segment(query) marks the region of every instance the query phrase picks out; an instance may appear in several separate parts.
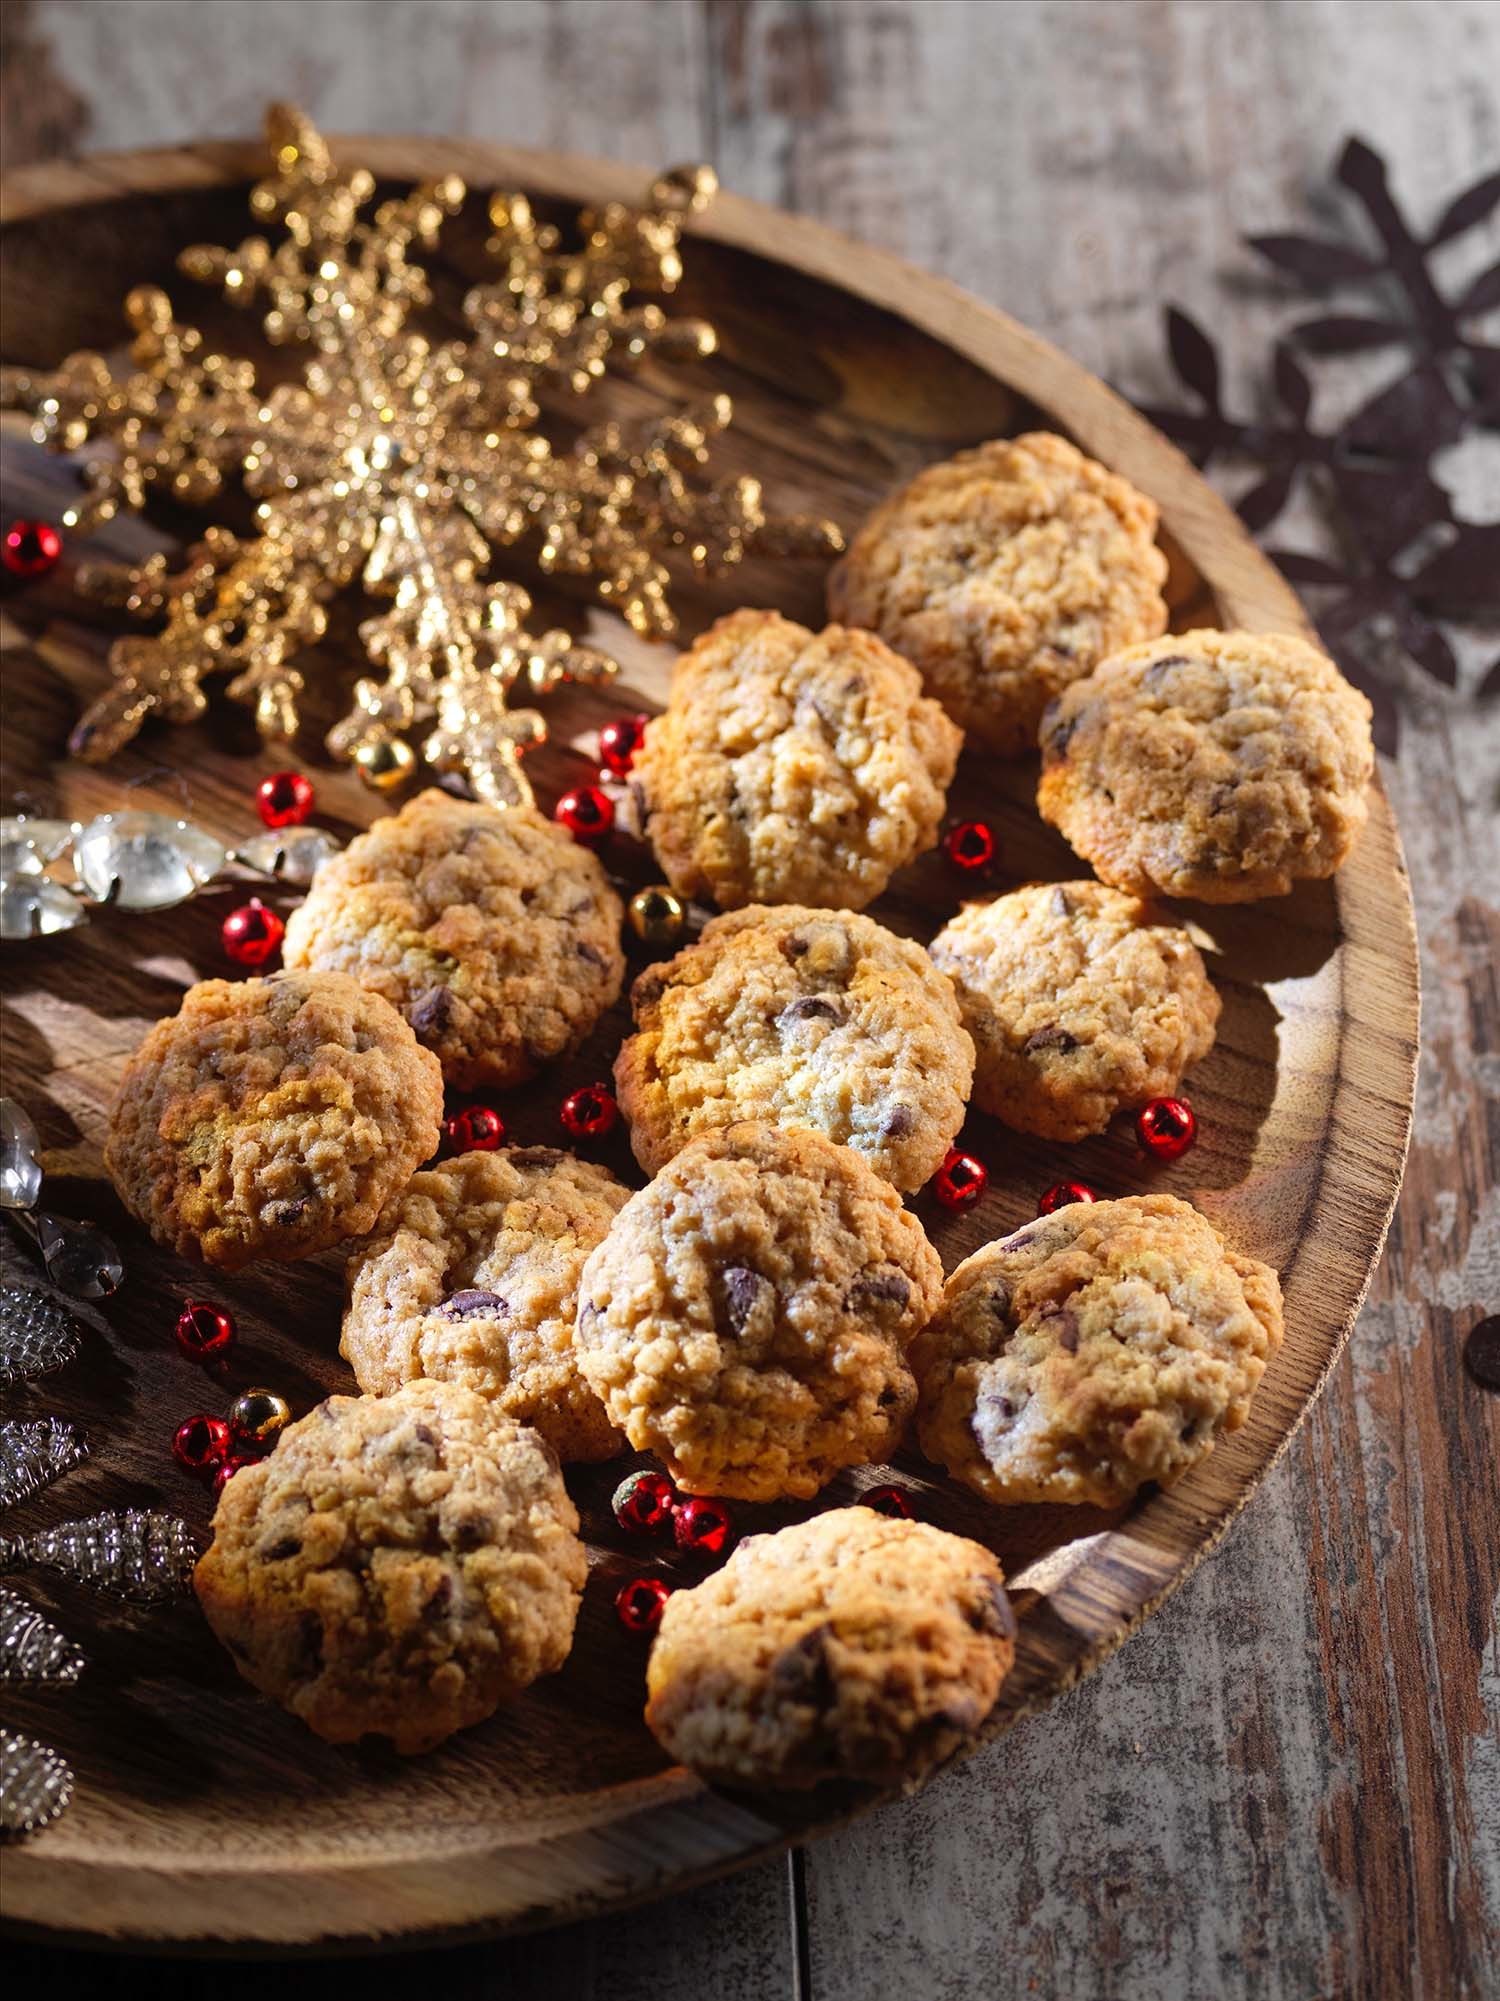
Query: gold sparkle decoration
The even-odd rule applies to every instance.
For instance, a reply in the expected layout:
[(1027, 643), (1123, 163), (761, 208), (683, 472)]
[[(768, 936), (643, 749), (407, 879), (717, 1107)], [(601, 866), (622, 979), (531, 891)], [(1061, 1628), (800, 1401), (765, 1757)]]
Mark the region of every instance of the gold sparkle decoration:
[(177, 321), (165, 291), (141, 286), (124, 303), (133, 334), (129, 373), (116, 374), (99, 353), (74, 354), (51, 374), (4, 370), (0, 402), (32, 413), (34, 437), (61, 452), (83, 452), (84, 493), (63, 523), (82, 530), (161, 498), (208, 506), (235, 481), (257, 502), (253, 535), (215, 527), (181, 556), (127, 569), (85, 566), (78, 586), (159, 628), (111, 647), (112, 684), (84, 714), (69, 741), (76, 756), (102, 762), (154, 715), (184, 723), (204, 713), (206, 678), (222, 674), (268, 739), (295, 733), (308, 651), (326, 632), (330, 600), (357, 586), (381, 605), (358, 629), (372, 669), (326, 742), (378, 784), (397, 784), (416, 762), (409, 733), (436, 769), (463, 774), (475, 795), (502, 806), (531, 800), (519, 759), (547, 733), (536, 704), (562, 683), (608, 679), (615, 661), (561, 630), (532, 633), (528, 592), (494, 573), (498, 552), (527, 542), (542, 573), (581, 577), (641, 635), (664, 638), (674, 630), (666, 557), (675, 554), (713, 575), (750, 552), (815, 557), (842, 546), (830, 522), (769, 514), (753, 477), (708, 478), (713, 440), (733, 416), (723, 395), (638, 427), (598, 424), (558, 451), (541, 429), (541, 391), (584, 395), (612, 368), (712, 354), (716, 336), (703, 320), (669, 316), (658, 303), (681, 279), (681, 231), (716, 191), (709, 169), (672, 169), (653, 183), (639, 208), (613, 202), (580, 216), (576, 249), (515, 193), (490, 199), (492, 276), (464, 297), (462, 336), (438, 337), (413, 323), (433, 302), (420, 257), (465, 199), (464, 183), (450, 175), (373, 206), (373, 175), (339, 168), (319, 133), (293, 108), (273, 105), (266, 116), (273, 171), (251, 190), (252, 218), (283, 233), (183, 251), (178, 268), (259, 315), (271, 343), (306, 351), (299, 381), (261, 389), (252, 363), (209, 350), (200, 331)]

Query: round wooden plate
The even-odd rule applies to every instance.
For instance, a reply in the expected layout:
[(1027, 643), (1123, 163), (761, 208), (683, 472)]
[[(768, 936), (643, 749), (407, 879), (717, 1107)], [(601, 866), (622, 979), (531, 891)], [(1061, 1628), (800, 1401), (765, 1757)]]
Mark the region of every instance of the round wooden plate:
[[(88, 1646), (93, 1666), (77, 1689), (7, 1701), (7, 1719), (62, 1748), (78, 1772), (76, 1803), (51, 1829), (8, 1853), (2, 1879), (7, 1922), (53, 1935), (209, 1947), (365, 1946), (535, 1926), (686, 1885), (838, 1824), (876, 1795), (835, 1786), (787, 1801), (729, 1797), (668, 1764), (640, 1722), (643, 1650), (616, 1627), (610, 1599), (626, 1574), (668, 1560), (621, 1537), (607, 1506), (625, 1462), (569, 1476), (586, 1518), (593, 1568), (572, 1660), (510, 1710), (423, 1760), (329, 1749), (241, 1682), (188, 1603), (166, 1615), (108, 1614), (62, 1587), (33, 1594)], [(1038, 1191), (1066, 1173), (1112, 1193), (1160, 1187), (1196, 1199), (1236, 1243), (1282, 1270), (1288, 1335), (1242, 1429), (1172, 1492), (1147, 1491), (1130, 1510), (988, 1509), (914, 1457), (897, 1467), (925, 1517), (993, 1545), (1012, 1578), (1021, 1619), (1019, 1655), (989, 1732), (1043, 1705), (1114, 1649), (1214, 1545), (1285, 1446), (1346, 1339), (1380, 1247), (1403, 1168), (1414, 1082), (1419, 991), (1411, 905), (1393, 818), (1377, 789), (1367, 830), (1339, 878), (1255, 908), (1197, 911), (1226, 1002), (1217, 1047), (1191, 1080), (1203, 1138), (1174, 1168), (1145, 1168), (1125, 1122), (1078, 1148), (1027, 1142), (976, 1116), (966, 1130), (993, 1171), (987, 1199), (961, 1218), (917, 1202), (947, 1265), (1032, 1215)], [(1058, 427), (1151, 494), (1162, 508), (1174, 621), (1301, 630), (1299, 605), (1226, 508), (1171, 446), (1097, 381), (1040, 339), (947, 284), (815, 226), (725, 194), (693, 229), (678, 307), (714, 320), (723, 350), (709, 365), (631, 378), (598, 394), (594, 408), (635, 414), (722, 385), (737, 405), (720, 463), (759, 474), (777, 508), (814, 508), (850, 528), (892, 484), (953, 449), (1039, 423)], [(340, 1259), (211, 1279), (157, 1250), (124, 1218), (99, 1171), (105, 1113), (122, 1059), (191, 979), (225, 971), (217, 936), (224, 891), (155, 918), (102, 913), (79, 933), (7, 951), (6, 1079), (44, 1131), (50, 1207), (99, 1217), (119, 1235), (129, 1274), (81, 1361), (12, 1399), (8, 1413), (58, 1411), (86, 1425), (93, 1458), (10, 1519), (23, 1527), (103, 1505), (162, 1502), (206, 1526), (207, 1499), (173, 1470), (168, 1442), (179, 1419), (256, 1381), (279, 1386), (298, 1409), (352, 1382), (338, 1357)], [(173, 255), (189, 241), (239, 242), (259, 151), (238, 145), (108, 157), (16, 175), (3, 204), (4, 359), (46, 365), (78, 347), (120, 344), (119, 298), (142, 279), (168, 284), (184, 316), (244, 352), (255, 328), (173, 273)], [(154, 728), (102, 771), (66, 761), (62, 745), (81, 698), (101, 684), (109, 621), (72, 597), (64, 574), (5, 600), (7, 804), (79, 819), (126, 802), (183, 811), (231, 840), (251, 832), (256, 778), (293, 760), (315, 772), (321, 816), (346, 834), (380, 809), (348, 773), (328, 766), (318, 735), (356, 669), (350, 631), (330, 638), (322, 706), (292, 756), (260, 750), (242, 715), (220, 700), (197, 731)], [(475, 189), (518, 185), (562, 219), (580, 202), (638, 193), (647, 177), (605, 163), (456, 143), (371, 138), (338, 148), (394, 183), (457, 169)], [(553, 743), (530, 764), (544, 805), (587, 772), (592, 733), (607, 715), (661, 702), (673, 649), (639, 642), (578, 594), (538, 591), (543, 612), (601, 635), (625, 663), (614, 690), (568, 692), (552, 706)], [(1006, 885), (1085, 872), (1033, 812), (1034, 769), (966, 756), (952, 807), (999, 823)], [(675, 598), (688, 636), (734, 604), (771, 604), (820, 624), (820, 565), (755, 563), (709, 587), (687, 580)], [(176, 1353), (170, 1329), (184, 1294), (218, 1296), (238, 1314), (241, 1338), (228, 1377), (207, 1380)], [(505, 1106), (518, 1137), (553, 1137), (559, 1097), (604, 1070), (626, 1022), (618, 1012), (583, 1056)], [(955, 909), (961, 885), (931, 856), (905, 872), (875, 914), (924, 938)], [(69, 477), (6, 419), (6, 513), (59, 513)], [(484, 270), (482, 204), (472, 198), (432, 262), (443, 299)], [(632, 886), (655, 875), (648, 855), (619, 841), (610, 864)], [(767, 1527), (805, 1510), (743, 1508), (743, 1528)], [(839, 1480), (822, 1504), (847, 1502), (878, 1470)], [(120, 525), (116, 548), (147, 547), (139, 527)], [(608, 1157), (631, 1174), (623, 1140)]]

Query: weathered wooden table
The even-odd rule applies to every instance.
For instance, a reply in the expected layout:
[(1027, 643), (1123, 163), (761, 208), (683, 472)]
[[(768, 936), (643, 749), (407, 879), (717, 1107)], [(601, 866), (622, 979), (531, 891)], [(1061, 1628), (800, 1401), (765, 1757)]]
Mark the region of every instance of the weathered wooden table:
[[(1495, 856), (1500, 714), (1471, 695), (1487, 651), (1476, 636), (1452, 693), (1397, 665), (1403, 743), (1385, 775), (1405, 836), (1424, 948), (1424, 1067), (1407, 1184), (1369, 1305), (1319, 1407), (1222, 1551), (1089, 1683), (925, 1792), (798, 1856), (641, 1912), (503, 1946), (386, 1960), (353, 1974), (371, 1995), (441, 1983), (449, 1993), (857, 2001), (882, 1996), (1472, 1996), (1500, 1991), (1500, 1668), (1494, 1619), (1500, 1564), (1500, 1408), (1463, 1371), (1464, 1334), (1500, 1302), (1500, 1015)], [(995, 300), (1133, 394), (1167, 401), (1159, 312), (1175, 300), (1216, 331), (1238, 401), (1253, 404), (1273, 336), (1296, 312), (1238, 247), (1241, 232), (1303, 226), (1319, 207), (1336, 147), (1354, 129), (1381, 146), (1417, 219), (1500, 160), (1500, 6), (1493, 0), (600, 0), (216, 0), (40, 0), (12, 10), (1, 90), (6, 160), (249, 130), (265, 96), (295, 96), (326, 129), (467, 133), (648, 161), (707, 156), (728, 184), (898, 250)], [(156, 1994), (312, 1992), (354, 1970), (159, 1967), (149, 1976)], [(1500, 513), (1500, 451), (1491, 435), (1441, 468), (1471, 518)], [(17, 1973), (62, 1991), (94, 1990), (104, 1968), (48, 1952), (12, 1951)], [(1380, 361), (1323, 374), (1333, 417), (1372, 387)]]

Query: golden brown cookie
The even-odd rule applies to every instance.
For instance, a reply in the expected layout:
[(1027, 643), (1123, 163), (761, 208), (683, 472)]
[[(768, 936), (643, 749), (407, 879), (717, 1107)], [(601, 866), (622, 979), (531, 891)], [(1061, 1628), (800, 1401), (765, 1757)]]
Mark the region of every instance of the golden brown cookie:
[(1190, 935), (1139, 900), (1092, 881), (1034, 884), (984, 904), (969, 904), (933, 939), (930, 956), (953, 981), (976, 1052), (974, 1098), (981, 1108), (1021, 1131), (1059, 1140), (1076, 1140), (1104, 1130), (1115, 1110), (1176, 1091), (1183, 1074), (1211, 1048), (1221, 1003)]
[(668, 1599), (648, 1665), (646, 1722), (668, 1753), (713, 1781), (737, 1787), (804, 1788), (833, 1777), (887, 1784), (913, 1780), (971, 1739), (990, 1712), (1014, 1658), (1016, 1628), (997, 1559), (980, 1545), (917, 1521), (891, 1519), (859, 1506), (830, 1510), (804, 1523), (746, 1540), (717, 1573)]
[(756, 906), (711, 920), (696, 944), (638, 977), (632, 995), (637, 1031), (621, 1048), (614, 1075), (638, 1161), (652, 1173), (694, 1135), (747, 1117), (818, 1130), (856, 1150), (901, 1190), (916, 1189), (937, 1169), (961, 1123), (972, 1075), (973, 1051), (951, 984), (917, 944), (897, 937), (864, 915), (791, 906)]
[(462, 1090), (513, 1086), (579, 1045), (620, 993), (625, 964), (620, 942), (622, 907), (596, 857), (531, 807), (500, 809), (430, 789), (372, 827), (319, 867), (307, 898), (288, 921), (283, 952), (285, 965), (348, 973), (401, 1009), (422, 1044), (439, 1056), (446, 1081)]
[(332, 1397), (283, 1433), (270, 1457), (233, 1475), (217, 1500), (213, 1544), (196, 1566), (195, 1589), (206, 1618), (245, 1678), (332, 1743), (350, 1743), (370, 1733), (390, 1738), (402, 1754), (424, 1751), (489, 1714), (567, 1658), (587, 1567), (576, 1514), (551, 1454), (537, 1436), (458, 1384), (415, 1381), (384, 1398)]
[(675, 665), (667, 710), (650, 723), (631, 773), (644, 801), (649, 838), (675, 890), (732, 908), (754, 903), (792, 903), (861, 909), (884, 890), (892, 874), (935, 841), (962, 738), (937, 703), (923, 696), (919, 674), (873, 634), (830, 626), (818, 635), (772, 611), (741, 610), (717, 621)]
[(585, 1376), (635, 1448), (655, 1451), (684, 1490), (754, 1500), (813, 1496), (842, 1467), (881, 1459), (898, 1443), (916, 1398), (904, 1351), (941, 1296), (941, 1265), (916, 1219), (859, 1155), (815, 1133), (747, 1123), (704, 1135), (683, 1149), (647, 1188), (631, 1198), (585, 1266), (579, 1289), (578, 1349)]
[(416, 1378), (457, 1382), (489, 1399), (511, 1418), (534, 1427), (564, 1462), (602, 1460), (621, 1450), (624, 1443), (580, 1372), (573, 1343), (579, 1273), (631, 1192), (603, 1167), (544, 1146), (489, 1152), (470, 1152), (416, 1174), (380, 1217), (376, 1235), (351, 1258), (341, 1347), (362, 1390), (381, 1396)]
[(829, 578), (830, 616), (874, 631), (913, 665), (972, 743), (1010, 757), (1031, 749), (1047, 701), (1110, 652), (1164, 631), (1166, 559), (1155, 543), (1158, 509), (1144, 495), (1053, 433), (1037, 432), (981, 445), (927, 469), (874, 510)]
[(1137, 894), (1163, 893), (1213, 902), (1238, 902), (1285, 894), (1297, 879), (1327, 877), (1342, 864), (1364, 823), (1373, 764), (1369, 703), (1316, 647), (1295, 636), (1205, 630), (1172, 635), (1118, 654), (1064, 692), (1045, 718), (1039, 808), (1104, 881)]
[(1219, 1436), (1244, 1424), (1253, 1393), (1282, 1340), (1281, 1293), (1272, 1269), (1227, 1247), (1204, 1215), (1169, 1195), (1069, 1204), (980, 1250), (963, 1262), (947, 1281), (943, 1307), (912, 1348), (920, 1387), (919, 1434), (924, 1453), (994, 1502), (1123, 1503), (1147, 1480), (1171, 1485), (1211, 1451)]
[(154, 1025), (126, 1067), (112, 1112), (104, 1159), (122, 1200), (158, 1240), (181, 1254), (230, 1270), (260, 1258), (288, 1262), (370, 1229), (383, 1203), (438, 1146), (443, 1103), (440, 1069), (393, 1007), (342, 975), (299, 972), (236, 983), (214, 980), (189, 988), (177, 1014)]

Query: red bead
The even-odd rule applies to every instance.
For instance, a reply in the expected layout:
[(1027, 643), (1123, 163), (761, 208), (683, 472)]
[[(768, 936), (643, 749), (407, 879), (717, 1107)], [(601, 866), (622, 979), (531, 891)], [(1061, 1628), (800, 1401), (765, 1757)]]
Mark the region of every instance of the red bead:
[(976, 1156), (955, 1148), (950, 1150), (933, 1180), (933, 1185), (938, 1201), (947, 1208), (958, 1210), (972, 1207), (984, 1193), (988, 1180), (988, 1170)]
[(246, 1466), (257, 1463), (260, 1455), (248, 1455), (228, 1454), (213, 1472), (212, 1486), (216, 1497), (222, 1493), (224, 1487), (237, 1472)]
[(659, 1625), (671, 1588), (661, 1579), (650, 1576), (639, 1576), (626, 1582), (616, 1594), (615, 1609), (621, 1625), (629, 1632), (639, 1635), (652, 1634)]
[(57, 565), (63, 542), (50, 523), (20, 519), (12, 523), (5, 535), (0, 557), (7, 571), (23, 579), (34, 579), (47, 574)]
[(884, 1515), (897, 1519), (912, 1519), (913, 1511), (907, 1492), (894, 1485), (887, 1484), (868, 1488), (860, 1498), (862, 1504)]
[(1095, 1191), (1086, 1184), (1075, 1181), (1062, 1181), (1048, 1188), (1039, 1199), (1037, 1213), (1042, 1216), (1049, 1215), (1059, 1208), (1076, 1203), (1094, 1203), (1098, 1198)]
[(560, 1121), (566, 1133), (574, 1139), (598, 1139), (610, 1134), (617, 1122), (620, 1110), (613, 1094), (603, 1083), (583, 1086), (569, 1095), (560, 1106)]
[(256, 793), (258, 811), (264, 824), (271, 829), (302, 825), (309, 817), (314, 807), (314, 787), (302, 773), (282, 770), (261, 780)]
[(613, 803), (599, 787), (590, 785), (576, 788), (559, 798), (553, 817), (576, 841), (588, 845), (602, 841), (609, 833), (613, 825), (615, 814)]
[(1140, 1145), (1150, 1155), (1159, 1160), (1173, 1160), (1185, 1153), (1194, 1144), (1197, 1128), (1196, 1117), (1188, 1100), (1175, 1097), (1163, 1097), (1151, 1101), (1137, 1114), (1136, 1129)]
[(215, 1471), (229, 1450), (230, 1442), (229, 1427), (223, 1420), (208, 1414), (200, 1413), (186, 1419), (178, 1428), (173, 1438), (172, 1453), (178, 1465), (194, 1476), (206, 1478)]
[(640, 748), (648, 718), (643, 714), (613, 720), (602, 727), (599, 734), (599, 752), (601, 763), (610, 774), (621, 778), (627, 775)]
[(734, 1531), (731, 1513), (722, 1501), (705, 1497), (689, 1497), (676, 1508), (673, 1519), (674, 1539), (679, 1549), (695, 1554), (718, 1555), (733, 1538)]
[(948, 860), (956, 868), (965, 873), (978, 873), (990, 867), (996, 858), (997, 844), (993, 828), (986, 821), (973, 820), (956, 823), (944, 836), (943, 847)]
[(236, 1329), (233, 1315), (209, 1302), (188, 1300), (183, 1306), (176, 1324), (176, 1340), (183, 1354), (192, 1361), (204, 1364), (226, 1357), (235, 1339)]
[(264, 965), (280, 948), (285, 930), (283, 919), (258, 899), (252, 898), (249, 903), (234, 910), (223, 921), (221, 935), (225, 953), (237, 963), (254, 968)]
[(612, 1498), (613, 1513), (619, 1525), (631, 1534), (648, 1535), (666, 1527), (672, 1520), (678, 1497), (674, 1484), (665, 1474), (643, 1470), (632, 1474), (617, 1488)]
[(496, 1150), (503, 1144), (506, 1134), (504, 1122), (496, 1111), (486, 1105), (475, 1105), (445, 1119), (443, 1131), (448, 1148), (454, 1155), (474, 1151), (487, 1152)]

